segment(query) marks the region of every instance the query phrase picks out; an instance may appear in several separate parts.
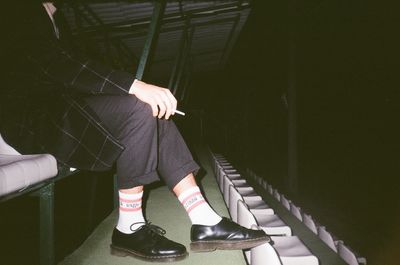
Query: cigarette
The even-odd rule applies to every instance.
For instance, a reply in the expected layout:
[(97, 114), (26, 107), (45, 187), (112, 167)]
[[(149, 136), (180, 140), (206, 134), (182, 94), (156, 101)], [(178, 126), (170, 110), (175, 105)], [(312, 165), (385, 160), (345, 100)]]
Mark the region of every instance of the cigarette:
[(185, 113), (178, 110), (175, 110), (174, 113), (184, 116), (185, 116)]

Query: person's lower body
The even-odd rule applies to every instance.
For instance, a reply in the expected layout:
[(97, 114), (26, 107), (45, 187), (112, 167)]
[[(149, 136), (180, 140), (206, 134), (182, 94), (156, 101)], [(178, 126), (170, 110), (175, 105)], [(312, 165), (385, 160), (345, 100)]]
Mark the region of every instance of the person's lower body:
[(158, 227), (147, 223), (142, 213), (142, 197), (144, 185), (154, 182), (161, 178), (177, 197), (186, 210), (193, 225), (191, 230), (192, 250), (203, 251), (211, 251), (217, 249), (243, 249), (253, 247), (270, 240), (264, 232), (246, 229), (218, 215), (208, 204), (201, 193), (196, 183), (193, 173), (200, 169), (193, 159), (183, 139), (172, 120), (161, 120), (153, 117), (150, 106), (140, 101), (134, 96), (92, 96), (85, 99), (89, 106), (96, 112), (103, 124), (125, 147), (116, 164), (120, 202), (118, 223), (113, 233), (111, 246), (114, 254), (123, 255), (131, 255), (148, 260), (169, 261), (178, 260), (187, 256), (186, 249), (183, 245), (166, 239), (163, 235), (165, 231)]

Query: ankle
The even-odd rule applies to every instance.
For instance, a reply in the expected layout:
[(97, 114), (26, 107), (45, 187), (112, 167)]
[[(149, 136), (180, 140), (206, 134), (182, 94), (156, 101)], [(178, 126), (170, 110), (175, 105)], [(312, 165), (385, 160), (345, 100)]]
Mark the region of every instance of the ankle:
[(145, 224), (145, 221), (142, 210), (142, 200), (143, 192), (134, 194), (130, 194), (121, 192), (119, 192), (119, 200), (120, 202), (118, 223), (116, 228), (121, 232), (126, 234), (130, 234), (134, 232), (138, 229)]
[(192, 224), (205, 225), (215, 225), (221, 221), (222, 219), (210, 206), (206, 201), (203, 196), (198, 186), (187, 189), (181, 193), (178, 198), (182, 205), (183, 205), (191, 220)]

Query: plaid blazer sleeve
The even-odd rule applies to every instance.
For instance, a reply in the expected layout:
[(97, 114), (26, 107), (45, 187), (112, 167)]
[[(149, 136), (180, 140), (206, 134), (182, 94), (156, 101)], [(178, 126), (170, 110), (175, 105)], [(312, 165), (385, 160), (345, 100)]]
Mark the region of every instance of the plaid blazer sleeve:
[(118, 70), (114, 70), (109, 67), (96, 62), (84, 56), (71, 53), (60, 45), (57, 40), (48, 40), (43, 38), (35, 41), (35, 49), (29, 49), (27, 56), (36, 68), (55, 82), (62, 83), (65, 87), (74, 89), (81, 93), (90, 94), (112, 94), (121, 95), (128, 94), (130, 88), (135, 78), (133, 74)]

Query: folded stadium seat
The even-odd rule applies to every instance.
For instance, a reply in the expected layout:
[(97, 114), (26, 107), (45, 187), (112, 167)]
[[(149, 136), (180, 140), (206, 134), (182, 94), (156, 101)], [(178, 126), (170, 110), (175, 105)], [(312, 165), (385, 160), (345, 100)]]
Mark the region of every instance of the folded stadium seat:
[(254, 175), (254, 179), (256, 183), (261, 184), (263, 179), (259, 176), (258, 175)]
[[(319, 263), (317, 257), (313, 255), (310, 251), (297, 236), (289, 236), (287, 237), (271, 237), (273, 244), (266, 243), (251, 249), (250, 251), (251, 255), (250, 254), (249, 264), (254, 265), (266, 265), (264, 264), (273, 265), (318, 265)], [(252, 228), (254, 229), (258, 227), (253, 225)]]
[(216, 176), (218, 180), (220, 179), (223, 174), (224, 174), (231, 173), (229, 174), (237, 173), (237, 170), (232, 166), (224, 166), (218, 165), (218, 168), (216, 172)]
[(232, 179), (231, 179), (226, 175), (224, 176), (223, 189), (223, 194), (224, 200), (227, 206), (229, 207), (230, 194), (229, 193), (229, 188), (232, 184), (235, 187), (250, 187), (246, 180), (242, 178)]
[(280, 202), (281, 198), (281, 195), (277, 189), (274, 189), (273, 192), (273, 196), (276, 200)]
[(217, 164), (216, 167), (215, 173), (219, 178), (219, 176), (223, 171), (228, 170), (235, 170), (233, 166), (230, 164)]
[(229, 161), (225, 160), (221, 161), (217, 160), (216, 162), (219, 167), (228, 167), (226, 168), (232, 167), (231, 163)]
[(223, 172), (217, 180), (219, 187), (222, 193), (224, 192), (224, 186), (225, 180), (226, 178), (230, 180), (234, 180), (245, 179), (238, 173), (227, 173)]
[(236, 187), (236, 190), (243, 196), (259, 196), (257, 192), (255, 191), (253, 187)]
[(339, 256), (344, 260), (350, 265), (360, 265), (358, 264), (366, 265), (367, 263), (366, 259), (364, 257), (360, 257), (347, 246), (342, 242), (339, 242), (337, 246)]
[(221, 154), (216, 153), (212, 153), (212, 156), (216, 159), (224, 159), (225, 157)]
[(227, 161), (227, 158), (226, 157), (222, 155), (219, 155), (215, 157), (217, 161), (222, 162)]
[(218, 168), (216, 173), (218, 174), (223, 172), (224, 171), (236, 171), (236, 169), (229, 163), (225, 163), (227, 164), (218, 164), (217, 166)]
[(318, 235), (321, 240), (333, 250), (336, 252), (338, 252), (337, 248), (337, 244), (330, 233), (328, 232), (324, 226), (320, 226), (319, 228), (318, 226)]
[(236, 188), (232, 185), (230, 185), (229, 192), (229, 210), (232, 220), (236, 222), (238, 221), (237, 203), (239, 200), (243, 201), (247, 205), (249, 209), (253, 210), (260, 209), (264, 210), (265, 213), (268, 213), (272, 215), (274, 214), (274, 210), (267, 204), (262, 200), (261, 196), (256, 195), (255, 197), (254, 195), (248, 196), (240, 194)]
[(258, 177), (253, 171), (249, 170), (248, 170), (250, 178), (254, 180), (255, 181), (256, 181)]
[[(246, 187), (235, 187), (235, 190), (243, 197), (244, 197), (248, 198), (253, 197), (253, 201), (262, 201), (262, 199), (256, 192), (252, 187), (248, 186)], [(232, 211), (233, 210), (235, 209), (235, 198), (232, 202), (232, 206), (230, 203), (230, 190), (229, 193), (229, 201), (227, 204), (229, 212), (230, 210), (231, 212), (230, 208), (233, 207)]]
[(248, 264), (253, 265), (280, 265), (282, 264), (279, 255), (275, 249), (271, 244), (267, 243), (266, 243), (259, 246), (255, 247), (250, 250), (245, 251), (246, 258), (248, 262)]
[(233, 166), (228, 162), (219, 162), (216, 160), (214, 164), (214, 173), (217, 174), (218, 174), (220, 168), (233, 168)]
[(21, 191), (32, 185), (44, 180), (49, 179), (57, 175), (57, 163), (55, 158), (49, 154), (21, 155), (13, 148), (6, 143), (0, 135), (0, 196), (4, 196), (13, 192)]
[(238, 174), (238, 171), (233, 167), (229, 168), (220, 168), (219, 171), (220, 176), (224, 174), (224, 173), (227, 174)]
[(259, 180), (258, 183), (260, 186), (263, 186), (265, 181), (261, 176), (258, 180)]
[(264, 190), (267, 190), (268, 183), (264, 178), (261, 184), (261, 186), (262, 186)]
[(251, 229), (252, 225), (256, 225), (266, 232), (268, 235), (291, 236), (292, 234), (291, 228), (283, 222), (284, 221), (278, 217), (280, 216), (273, 214), (271, 215), (268, 211), (262, 212), (264, 210), (257, 210), (256, 212), (249, 210), (246, 204), (242, 200), (238, 200), (237, 205), (238, 223), (243, 226)]
[(223, 158), (221, 159), (216, 159), (216, 163), (219, 165), (223, 166), (224, 165), (230, 165), (229, 161), (227, 159)]
[(286, 209), (290, 211), (290, 207), (291, 201), (289, 200), (282, 194), (281, 197), (281, 203)]
[(291, 202), (290, 205), (290, 211), (295, 217), (301, 221), (302, 221), (302, 215), (301, 210), (300, 208), (293, 204), (293, 202)]
[(314, 234), (318, 234), (318, 229), (316, 224), (310, 215), (303, 213), (303, 222)]
[(267, 187), (267, 192), (271, 195), (273, 195), (273, 187), (270, 183)]
[[(225, 172), (223, 167), (219, 165), (217, 165), (217, 169), (215, 171), (215, 176), (218, 182), (219, 180), (220, 182), (220, 178), (223, 173), (224, 175), (224, 171)], [(230, 171), (231, 170), (233, 170), (235, 169), (231, 166), (229, 166)]]
[(227, 161), (223, 160), (225, 161), (221, 161), (223, 162), (217, 160), (217, 165), (220, 167), (229, 168), (233, 167), (231, 163)]

